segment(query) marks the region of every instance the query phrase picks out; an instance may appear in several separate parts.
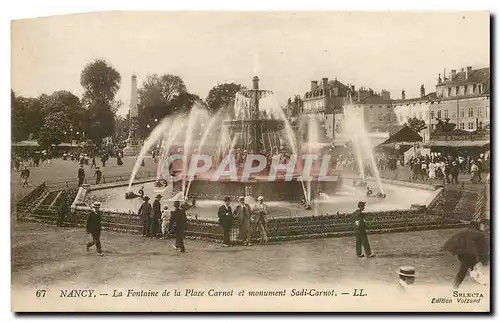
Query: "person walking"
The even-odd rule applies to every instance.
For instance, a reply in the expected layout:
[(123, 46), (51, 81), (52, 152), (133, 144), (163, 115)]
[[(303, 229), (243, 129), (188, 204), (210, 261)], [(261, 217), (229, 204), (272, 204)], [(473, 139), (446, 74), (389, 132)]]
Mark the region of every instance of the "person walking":
[(477, 263), (481, 262), (484, 266), (489, 264), (489, 242), (485, 232), (485, 226), (484, 222), (470, 222), (470, 229), (458, 233), (452, 236), (448, 239), (443, 247), (443, 249), (457, 256), (460, 262), (460, 266), (453, 283), (454, 289), (458, 289), (461, 284), (470, 270), (473, 270)]
[(96, 166), (95, 170), (94, 177), (96, 177), (96, 184), (100, 184), (100, 183), (102, 176), (102, 171), (101, 171), (99, 166)]
[(150, 237), (150, 232), (151, 220), (152, 208), (150, 203), (149, 205), (149, 198), (150, 197), (146, 196), (143, 198), (144, 202), (141, 205), (138, 211), (138, 214), (142, 224), (142, 237)]
[(239, 234), (240, 238), (245, 246), (253, 246), (250, 242), (251, 228), (251, 218), (252, 212), (250, 207), (245, 201), (242, 195), (239, 199), (239, 203), (236, 207), (234, 214), (238, 219), (239, 223)]
[(67, 198), (66, 192), (63, 192), (61, 196), (61, 202), (59, 203), (58, 212), (59, 217), (58, 215), (57, 227), (63, 227), (65, 218), (69, 211), (68, 203)]
[(160, 201), (162, 197), (162, 195), (161, 194), (157, 194), (153, 203), (152, 208), (153, 212), (152, 216), (151, 229), (151, 237), (155, 238), (159, 236), (158, 235), (160, 231), (160, 219), (162, 214), (161, 213), (161, 206)]
[(175, 243), (174, 248), (181, 252), (185, 252), (185, 247), (183, 239), (185, 231), (187, 224), (187, 219), (186, 212), (180, 208), (180, 201), (176, 200), (174, 203), (174, 209), (171, 213), (168, 230), (171, 233), (175, 234)]
[(369, 257), (375, 256), (371, 249), (367, 235), (366, 229), (365, 218), (363, 211), (365, 207), (366, 202), (360, 201), (357, 203), (358, 208), (353, 214), (355, 222), (355, 228), (354, 230), (356, 238), (356, 253), (359, 258), (364, 257), (365, 255), (362, 254), (362, 247), (364, 248), (365, 254)]
[(79, 187), (83, 184), (85, 177), (85, 172), (82, 164), (81, 164), (78, 170), (77, 179), (78, 177), (78, 187)]
[(162, 212), (161, 219), (162, 227), (161, 225), (162, 233), (162, 238), (160, 239), (166, 239), (168, 236), (168, 226), (170, 217), (169, 214), (168, 207), (169, 206), (165, 205)]
[(226, 196), (224, 199), (224, 204), (219, 207), (218, 212), (218, 224), (222, 227), (223, 231), (223, 247), (231, 247), (230, 237), (230, 233), (232, 225), (233, 215), (232, 210), (230, 204), (230, 197)]
[(453, 161), (451, 166), (450, 169), (451, 179), (451, 183), (459, 184), (458, 175), (459, 177), (459, 166), (456, 161)]
[(261, 243), (266, 243), (268, 242), (268, 238), (267, 231), (268, 233), (267, 222), (267, 218), (269, 213), (267, 205), (264, 202), (264, 197), (260, 195), (257, 199), (257, 203), (254, 208), (255, 226), (260, 232), (261, 238)]
[(86, 229), (88, 234), (91, 234), (92, 238), (91, 242), (87, 243), (86, 250), (89, 251), (92, 246), (95, 245), (97, 249), (98, 256), (103, 256), (100, 239), (102, 226), (101, 220), (100, 203), (98, 202), (94, 202), (87, 220)]
[(96, 168), (97, 170), (96, 161), (95, 154), (93, 154), (92, 157), (91, 169), (94, 168)]
[(22, 187), (28, 186), (28, 179), (30, 175), (30, 171), (25, 164), (23, 171), (22, 169), (20, 177), (23, 179)]
[(470, 180), (472, 183), (476, 183), (479, 182), (478, 170), (478, 166), (476, 165), (474, 160), (471, 160), (470, 163)]

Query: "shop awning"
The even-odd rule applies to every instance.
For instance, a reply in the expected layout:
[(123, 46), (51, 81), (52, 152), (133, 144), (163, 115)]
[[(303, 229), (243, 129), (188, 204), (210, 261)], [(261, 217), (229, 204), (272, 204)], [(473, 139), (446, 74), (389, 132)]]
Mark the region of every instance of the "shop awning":
[(429, 147), (453, 147), (457, 148), (462, 147), (482, 147), (486, 146), (490, 144), (490, 140), (476, 140), (472, 141), (468, 140), (460, 141), (462, 140), (453, 141), (449, 140), (451, 141), (430, 141), (423, 145)]

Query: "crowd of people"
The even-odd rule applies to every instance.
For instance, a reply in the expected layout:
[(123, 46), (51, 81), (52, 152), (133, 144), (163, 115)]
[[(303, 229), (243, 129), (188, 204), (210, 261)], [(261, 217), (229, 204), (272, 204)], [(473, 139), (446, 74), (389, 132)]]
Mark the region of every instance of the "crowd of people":
[(459, 183), (459, 173), (470, 174), (469, 180), (473, 183), (480, 183), (483, 181), (482, 174), (488, 169), (487, 161), (482, 153), (477, 159), (469, 155), (465, 157), (461, 156), (444, 155), (438, 156), (430, 156), (428, 155), (416, 157), (411, 157), (408, 164), (412, 172), (412, 177), (410, 178), (414, 181), (425, 181), (431, 179), (440, 179), (444, 180), (448, 183), (457, 184)]

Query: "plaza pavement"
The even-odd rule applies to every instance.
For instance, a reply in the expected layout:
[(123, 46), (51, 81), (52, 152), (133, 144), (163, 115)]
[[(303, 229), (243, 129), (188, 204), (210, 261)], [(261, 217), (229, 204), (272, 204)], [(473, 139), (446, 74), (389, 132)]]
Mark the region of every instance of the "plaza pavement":
[[(192, 240), (186, 240), (187, 253), (178, 253), (172, 248), (173, 240), (158, 240), (106, 231), (102, 233), (103, 257), (97, 256), (94, 249), (90, 252), (85, 252), (85, 244), (90, 238), (83, 229), (59, 228), (32, 223), (14, 222), (12, 230), (12, 285), (39, 288), (50, 286), (55, 283), (67, 285), (91, 286), (108, 285), (168, 285), (173, 282), (192, 283), (199, 281), (215, 284), (252, 282), (259, 283), (299, 282), (324, 284), (354, 281), (361, 283), (380, 282), (394, 283), (398, 280), (395, 271), (402, 265), (414, 265), (418, 274), (417, 280), (419, 284), (430, 284), (450, 285), (458, 269), (458, 259), (440, 250), (446, 240), (457, 231), (453, 229), (373, 235), (369, 236), (372, 247), (377, 257), (360, 259), (355, 256), (355, 237), (348, 237), (274, 243), (249, 247), (239, 246), (223, 249), (219, 244)], [(465, 283), (474, 284), (468, 277)]]
[[(56, 282), (78, 285), (94, 285), (107, 284), (122, 285), (131, 282), (142, 284), (167, 284), (172, 280), (191, 282), (202, 281), (218, 283), (254, 280), (258, 282), (296, 281), (326, 283), (334, 283), (345, 280), (384, 282), (396, 283), (395, 270), (401, 265), (414, 265), (418, 273), (418, 283), (446, 284), (450, 286), (458, 267), (458, 259), (440, 251), (440, 247), (456, 230), (440, 230), (374, 235), (369, 236), (372, 248), (379, 256), (369, 259), (358, 259), (354, 252), (354, 238), (350, 237), (274, 243), (265, 246), (222, 248), (217, 244), (199, 241), (187, 241), (187, 253), (181, 254), (172, 250), (172, 241), (153, 240), (112, 232), (103, 232), (102, 242), (105, 256), (101, 258), (85, 251), (85, 243), (89, 238), (83, 229), (59, 228), (30, 223), (12, 221), (11, 239), (12, 243), (12, 285), (46, 286)], [(56, 159), (49, 164), (45, 163), (40, 167), (31, 169), (31, 187), (22, 188), (18, 173), (13, 173), (11, 185), (13, 197), (18, 198), (45, 180), (75, 180), (78, 163)], [(121, 167), (112, 162), (104, 168), (104, 175), (130, 175), (135, 158), (125, 158), (125, 164)], [(155, 171), (155, 164), (148, 158), (145, 167), (141, 167), (141, 171)], [(90, 166), (85, 166), (86, 174), (91, 177)], [(465, 283), (475, 283), (468, 278)]]

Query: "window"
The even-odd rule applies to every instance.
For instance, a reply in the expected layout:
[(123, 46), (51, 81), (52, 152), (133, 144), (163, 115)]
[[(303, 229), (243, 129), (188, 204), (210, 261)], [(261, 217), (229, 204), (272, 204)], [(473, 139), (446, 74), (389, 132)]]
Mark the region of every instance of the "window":
[(481, 93), (482, 93), (482, 84), (478, 84), (478, 92)]
[(467, 94), (468, 88), (468, 87), (466, 84), (464, 87), (464, 94)]
[(464, 117), (464, 108), (460, 108), (460, 117)]
[(472, 122), (468, 122), (468, 128), (469, 130), (473, 130), (474, 128), (474, 123)]
[(483, 115), (483, 108), (482, 107), (478, 107), (478, 117), (482, 117)]
[(457, 114), (454, 108), (452, 111), (452, 118), (456, 118)]
[(473, 117), (473, 113), (474, 115), (473, 111), (473, 107), (470, 107), (468, 111), (468, 115), (469, 117)]
[(412, 115), (413, 118), (416, 118), (416, 112), (413, 112)]
[(459, 94), (459, 86), (456, 86), (456, 96), (460, 95)]
[(430, 114), (430, 118), (433, 119), (434, 119), (434, 111), (431, 111)]
[(421, 112), (419, 112), (419, 119), (422, 119), (423, 117), (423, 113)]
[(464, 123), (460, 123), (460, 129), (463, 130), (464, 130)]
[(477, 85), (475, 83), (472, 87), (472, 92), (475, 93), (476, 93), (476, 89)]
[(378, 119), (381, 123), (383, 120), (383, 114), (382, 113), (378, 113)]
[(402, 114), (400, 114), (399, 119), (402, 124), (404, 122), (404, 118)]
[(448, 97), (451, 96), (451, 87), (449, 87), (448, 90), (448, 96), (447, 94)]
[(448, 118), (448, 110), (444, 110), (444, 117), (445, 119)]
[(437, 118), (440, 119), (441, 119), (442, 114), (441, 116), (441, 110), (438, 110), (437, 113)]
[(479, 128), (482, 128), (483, 126), (483, 122), (479, 122)]

